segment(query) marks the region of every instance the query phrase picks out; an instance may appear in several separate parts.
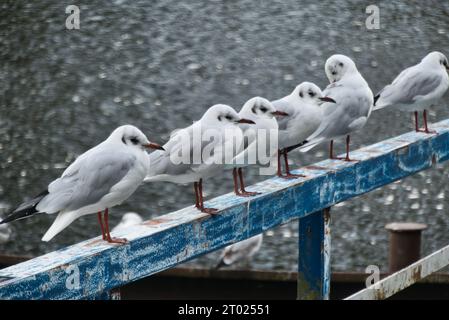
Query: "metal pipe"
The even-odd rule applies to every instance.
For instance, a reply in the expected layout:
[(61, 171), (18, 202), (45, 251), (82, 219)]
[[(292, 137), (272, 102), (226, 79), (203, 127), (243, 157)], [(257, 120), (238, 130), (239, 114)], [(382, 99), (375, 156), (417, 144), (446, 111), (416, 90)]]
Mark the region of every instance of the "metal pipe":
[(403, 223), (396, 222), (385, 225), (385, 227), (389, 232), (389, 272), (392, 273), (402, 269), (419, 260), (421, 256), (421, 232), (426, 229), (427, 225), (418, 223), (402, 222)]

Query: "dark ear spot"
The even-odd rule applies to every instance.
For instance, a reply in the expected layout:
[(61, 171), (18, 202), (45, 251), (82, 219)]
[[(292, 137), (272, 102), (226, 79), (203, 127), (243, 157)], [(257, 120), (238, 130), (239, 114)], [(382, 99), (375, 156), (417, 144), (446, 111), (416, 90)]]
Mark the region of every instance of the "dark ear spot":
[(217, 119), (220, 121), (222, 121), (222, 116), (220, 114), (220, 117), (219, 115)]
[(302, 99), (303, 95), (302, 91), (300, 91), (299, 95)]
[(256, 107), (254, 104), (253, 107), (251, 109), (252, 113), (256, 114)]
[(126, 136), (122, 136), (121, 141), (125, 144), (126, 144), (125, 137)]
[(338, 65), (341, 67), (343, 67), (344, 64), (341, 62), (340, 61)]

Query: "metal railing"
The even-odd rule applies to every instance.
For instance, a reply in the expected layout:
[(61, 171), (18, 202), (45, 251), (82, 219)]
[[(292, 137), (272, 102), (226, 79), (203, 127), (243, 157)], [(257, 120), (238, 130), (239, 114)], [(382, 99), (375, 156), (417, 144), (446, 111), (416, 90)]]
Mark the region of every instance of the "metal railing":
[(130, 242), (125, 245), (108, 244), (97, 237), (7, 268), (0, 271), (0, 299), (78, 299), (113, 298), (118, 295), (110, 294), (127, 283), (149, 276), (228, 245), (245, 239), (295, 219), (299, 219), (298, 266), (298, 299), (328, 299), (330, 287), (330, 216), (328, 208), (335, 204), (355, 197), (430, 167), (434, 164), (449, 159), (449, 119), (432, 125), (439, 134), (428, 134), (411, 132), (353, 151), (350, 157), (359, 161), (350, 162), (327, 160), (295, 170), (307, 177), (291, 180), (274, 177), (248, 188), (262, 193), (252, 198), (237, 197), (230, 193), (208, 201), (208, 205), (221, 209), (218, 215), (210, 216), (190, 207), (149, 220), (116, 234), (127, 238)]

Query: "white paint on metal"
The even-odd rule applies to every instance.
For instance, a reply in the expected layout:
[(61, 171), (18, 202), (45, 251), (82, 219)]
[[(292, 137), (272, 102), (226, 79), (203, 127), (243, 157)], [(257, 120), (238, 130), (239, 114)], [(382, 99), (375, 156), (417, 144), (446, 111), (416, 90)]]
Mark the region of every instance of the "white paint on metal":
[(426, 277), (449, 265), (449, 245), (399, 271), (374, 284), (369, 287), (354, 294), (346, 298), (345, 300), (380, 300), (385, 299), (408, 287)]

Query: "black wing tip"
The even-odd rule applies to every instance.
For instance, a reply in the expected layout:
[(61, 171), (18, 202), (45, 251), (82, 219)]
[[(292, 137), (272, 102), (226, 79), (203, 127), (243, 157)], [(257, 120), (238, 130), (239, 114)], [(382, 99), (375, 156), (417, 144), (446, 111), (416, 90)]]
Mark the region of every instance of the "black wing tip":
[(40, 213), (36, 208), (36, 207), (45, 196), (49, 194), (48, 190), (45, 190), (32, 199), (28, 201), (23, 203), (17, 208), (12, 211), (3, 218), (0, 222), (0, 224), (3, 224), (11, 222), (17, 220), (23, 219), (36, 214)]
[(380, 97), (380, 93), (374, 96), (374, 104), (372, 105), (376, 106), (376, 103)]
[(225, 264), (223, 259), (221, 259), (218, 264), (214, 267), (214, 270), (218, 270), (223, 267), (227, 265)]

